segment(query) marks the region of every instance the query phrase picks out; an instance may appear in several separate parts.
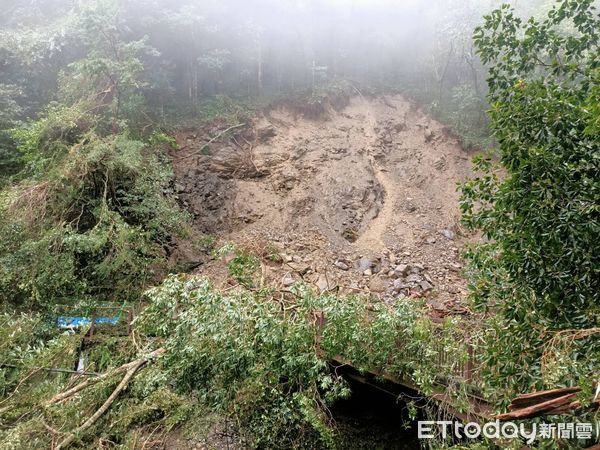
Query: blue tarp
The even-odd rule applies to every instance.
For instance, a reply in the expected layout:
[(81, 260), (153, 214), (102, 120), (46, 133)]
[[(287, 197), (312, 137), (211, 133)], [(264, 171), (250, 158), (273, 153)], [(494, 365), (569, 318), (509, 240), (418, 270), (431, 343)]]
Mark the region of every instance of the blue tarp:
[[(57, 316), (57, 326), (60, 328), (77, 328), (91, 324), (91, 319), (86, 317)], [(105, 324), (116, 325), (119, 321), (119, 316), (112, 317), (101, 317), (94, 319), (94, 324)]]

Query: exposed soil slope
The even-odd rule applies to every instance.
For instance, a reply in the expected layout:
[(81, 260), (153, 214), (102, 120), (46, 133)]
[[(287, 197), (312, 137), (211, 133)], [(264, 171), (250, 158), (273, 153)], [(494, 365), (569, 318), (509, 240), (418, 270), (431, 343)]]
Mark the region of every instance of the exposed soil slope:
[[(458, 253), (466, 240), (458, 225), (459, 217), (457, 183), (470, 174), (470, 156), (445, 128), (400, 96), (368, 98), (356, 95), (342, 111), (329, 111), (327, 120), (306, 120), (281, 107), (256, 118), (252, 128), (225, 143), (213, 143), (207, 147), (197, 131), (181, 133), (177, 139), (183, 148), (173, 158), (180, 199), (193, 212), (198, 229), (226, 240), (249, 245), (271, 242), (279, 247), (284, 259), (283, 264), (270, 264), (263, 268), (266, 277), (286, 285), (300, 278), (316, 285), (321, 291), (335, 289), (344, 292), (371, 292), (391, 300), (399, 294), (429, 297), (431, 307), (441, 314), (461, 310), (461, 298), (465, 292)], [(214, 262), (198, 268), (200, 272), (210, 273), (218, 263)]]

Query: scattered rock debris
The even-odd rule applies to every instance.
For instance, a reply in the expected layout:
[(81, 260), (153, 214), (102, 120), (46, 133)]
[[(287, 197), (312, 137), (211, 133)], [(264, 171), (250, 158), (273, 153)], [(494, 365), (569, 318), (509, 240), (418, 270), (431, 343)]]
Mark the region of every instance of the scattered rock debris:
[[(471, 174), (469, 158), (455, 137), (401, 96), (389, 96), (385, 99), (354, 97), (343, 111), (330, 111), (327, 120), (305, 120), (282, 107), (259, 116), (240, 136), (207, 145), (201, 129), (178, 134), (177, 140), (182, 148), (173, 158), (176, 190), (183, 205), (192, 213), (197, 229), (226, 241), (253, 248), (258, 242), (271, 243), (281, 249), (280, 262), (263, 262), (263, 278), (286, 288), (301, 280), (311, 284), (320, 292), (372, 294), (392, 303), (399, 296), (427, 298), (432, 314), (464, 313), (463, 300), (466, 290), (460, 258), (461, 246), (476, 237), (466, 235), (460, 228), (456, 184)], [(198, 271), (216, 279), (227, 277), (218, 260), (199, 266)]]

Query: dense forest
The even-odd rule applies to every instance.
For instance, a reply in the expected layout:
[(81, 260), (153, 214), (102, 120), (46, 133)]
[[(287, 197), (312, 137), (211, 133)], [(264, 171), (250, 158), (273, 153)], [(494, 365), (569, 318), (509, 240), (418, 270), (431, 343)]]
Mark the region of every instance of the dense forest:
[[(593, 0), (433, 0), (213, 1), (171, 0), (3, 0), (0, 38), (0, 449), (345, 448), (597, 448), (600, 442), (600, 6)], [(555, 427), (551, 435), (476, 436), (435, 433), (432, 439), (417, 438), (424, 420), (463, 424), (510, 423), (532, 430)], [(385, 404), (374, 392), (386, 392), (391, 408), (365, 419), (365, 410)], [(571, 435), (557, 425), (571, 425)]]

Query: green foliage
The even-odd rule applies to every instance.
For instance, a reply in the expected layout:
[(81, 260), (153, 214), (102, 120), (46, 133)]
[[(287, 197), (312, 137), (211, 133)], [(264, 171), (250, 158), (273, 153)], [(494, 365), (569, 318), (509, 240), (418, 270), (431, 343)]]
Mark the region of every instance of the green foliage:
[[(234, 418), (250, 446), (262, 448), (324, 448), (334, 446), (333, 431), (324, 406), (350, 394), (343, 380), (330, 371), (327, 362), (334, 358), (345, 358), (363, 370), (379, 368), (393, 375), (410, 377), (426, 393), (438, 388), (440, 378), (454, 375), (467, 354), (460, 336), (458, 323), (450, 320), (440, 328), (424, 317), (422, 308), (411, 299), (402, 300), (393, 308), (382, 303), (370, 304), (362, 298), (338, 298), (334, 296), (315, 296), (301, 285), (294, 291), (296, 302), (284, 308), (265, 290), (253, 292), (233, 291), (225, 294), (212, 288), (207, 280), (195, 277), (171, 276), (162, 285), (146, 292), (151, 304), (136, 320), (136, 326), (149, 337), (160, 340), (167, 349), (161, 365), (168, 379), (173, 380), (181, 393), (195, 392), (201, 404)], [(436, 365), (442, 352), (448, 358), (443, 365)]]
[(21, 181), (3, 192), (0, 198), (0, 229), (4, 245), (0, 249), (0, 298), (4, 301), (34, 303), (38, 306), (48, 306), (67, 298), (72, 302), (91, 298), (100, 299), (135, 300), (143, 289), (159, 274), (166, 270), (167, 252), (174, 236), (186, 232), (187, 216), (180, 211), (174, 200), (166, 195), (172, 175), (162, 151), (165, 144), (172, 144), (172, 140), (158, 131), (152, 135), (148, 144), (132, 137), (137, 123), (128, 123), (125, 110), (140, 99), (136, 91), (145, 85), (140, 76), (142, 65), (138, 54), (152, 52), (142, 41), (124, 41), (119, 6), (113, 1), (98, 1), (85, 5), (74, 26), (79, 29), (86, 54), (71, 64), (60, 79), (60, 102), (51, 103), (37, 119), (12, 130), (12, 137), (17, 143), (26, 169), (19, 175)]
[(283, 259), (280, 253), (280, 249), (275, 243), (271, 242), (269, 242), (266, 247), (265, 250), (266, 255), (265, 255), (268, 260), (274, 263), (280, 263), (284, 260)]
[(243, 250), (238, 250), (234, 258), (228, 263), (228, 269), (232, 277), (239, 283), (247, 287), (253, 287), (255, 272), (259, 265), (258, 259), (253, 255), (247, 251)]
[(5, 245), (0, 251), (0, 283), (3, 300), (35, 300), (40, 305), (49, 305), (63, 297), (75, 298), (97, 296), (101, 298), (134, 299), (160, 268), (165, 257), (164, 249), (169, 243), (171, 236), (184, 230), (186, 220), (173, 201), (163, 194), (170, 180), (170, 172), (161, 161), (160, 153), (142, 142), (133, 140), (123, 133), (103, 138), (91, 131), (81, 132), (76, 123), (63, 119), (71, 114), (56, 114), (53, 109), (48, 116), (15, 134), (23, 144), (23, 152), (28, 156), (33, 177), (5, 192), (0, 206), (2, 213), (0, 224)]
[[(85, 389), (68, 401), (60, 404), (48, 404), (48, 400), (57, 393), (73, 386), (72, 374), (45, 371), (39, 368), (56, 368), (71, 369), (78, 360), (82, 334), (60, 333), (40, 315), (5, 313), (0, 316), (0, 361), (3, 365), (0, 371), (0, 389), (2, 414), (0, 418), (0, 441), (3, 449), (51, 448), (67, 432), (84, 423), (84, 416), (98, 410), (123, 376), (112, 376)], [(96, 425), (79, 437), (84, 448), (97, 448), (108, 439), (116, 445), (123, 444), (125, 448), (133, 448), (132, 442), (153, 433), (156, 437), (186, 423), (188, 427), (201, 426), (207, 421), (207, 414), (194, 400), (177, 394), (171, 389), (165, 373), (150, 365), (139, 371), (128, 387), (126, 395), (121, 395)], [(131, 340), (114, 337), (110, 338), (98, 333), (93, 343), (88, 342), (84, 355), (87, 370), (108, 370), (134, 359), (136, 355)], [(51, 433), (48, 427), (59, 431)]]
[(300, 447), (331, 446), (331, 431), (323, 425), (327, 423), (327, 416), (318, 406), (321, 396), (319, 385), (325, 387), (323, 395), (336, 391), (340, 396), (346, 392), (339, 384), (343, 382), (329, 374), (326, 363), (315, 354), (315, 333), (311, 324), (300, 314), (287, 316), (281, 313), (280, 305), (263, 296), (239, 292), (226, 296), (212, 289), (207, 281), (195, 278), (169, 277), (160, 288), (151, 289), (147, 294), (152, 303), (135, 322), (145, 333), (163, 338), (167, 350), (162, 366), (182, 392), (195, 391), (202, 402), (221, 412), (234, 415), (253, 447)]
[(175, 138), (159, 130), (155, 130), (149, 139), (149, 144), (152, 145), (157, 146), (161, 144), (166, 144), (170, 147), (174, 149), (180, 149)]
[(21, 93), (17, 86), (0, 83), (0, 184), (4, 178), (13, 174), (18, 170), (20, 163), (16, 149), (16, 145), (7, 130), (13, 127), (22, 112), (22, 107), (17, 103), (17, 98)]
[(255, 284), (256, 271), (260, 264), (258, 258), (248, 250), (238, 247), (232, 243), (228, 243), (213, 251), (213, 257), (220, 259), (228, 259), (227, 266), (229, 273), (234, 280), (240, 284), (248, 288), (253, 288)]
[[(474, 300), (495, 315), (489, 320), (485, 361), (485, 374), (490, 387), (502, 390), (504, 399), (524, 390), (571, 385), (587, 386), (597, 370), (600, 348), (597, 332), (579, 332), (597, 328), (600, 323), (600, 259), (598, 210), (600, 203), (600, 140), (597, 132), (598, 82), (600, 19), (590, 1), (562, 1), (550, 11), (545, 19), (524, 22), (506, 5), (485, 18), (485, 24), (475, 31), (475, 43), (482, 60), (490, 67), (489, 92), (491, 125), (501, 151), (501, 169), (480, 158), (475, 165), (483, 174), (463, 185), (462, 208), (466, 225), (482, 231), (489, 241), (470, 252)], [(570, 345), (557, 352), (553, 338), (560, 332), (568, 333)]]

